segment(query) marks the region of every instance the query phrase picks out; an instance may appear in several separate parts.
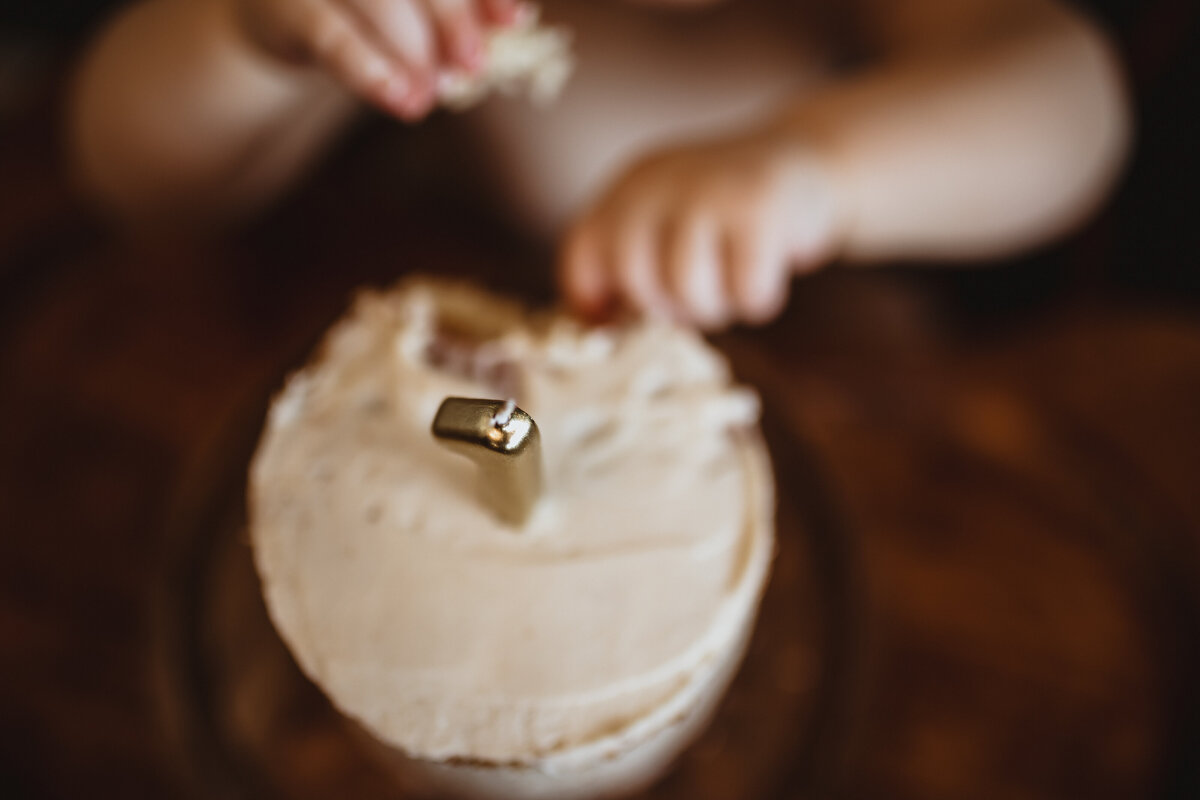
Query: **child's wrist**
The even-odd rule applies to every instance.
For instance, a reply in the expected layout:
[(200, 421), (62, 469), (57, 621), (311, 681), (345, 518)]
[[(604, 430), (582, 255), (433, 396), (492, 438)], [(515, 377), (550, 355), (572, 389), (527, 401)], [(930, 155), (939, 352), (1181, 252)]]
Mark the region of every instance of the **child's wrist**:
[(844, 259), (852, 253), (855, 247), (855, 234), (861, 202), (855, 158), (847, 144), (849, 137), (844, 124), (846, 115), (839, 98), (832, 93), (804, 105), (782, 120), (781, 124), (809, 142), (814, 155), (826, 177), (835, 211), (835, 219), (832, 237), (835, 247), (833, 258)]
[(804, 234), (795, 244), (793, 259), (796, 271), (805, 272), (829, 262), (839, 260), (847, 250), (851, 232), (854, 203), (853, 180), (835, 131), (822, 123), (793, 116), (779, 120), (769, 127), (769, 134), (786, 155), (784, 161), (793, 185), (791, 190), (799, 199), (796, 210), (804, 222), (795, 227)]

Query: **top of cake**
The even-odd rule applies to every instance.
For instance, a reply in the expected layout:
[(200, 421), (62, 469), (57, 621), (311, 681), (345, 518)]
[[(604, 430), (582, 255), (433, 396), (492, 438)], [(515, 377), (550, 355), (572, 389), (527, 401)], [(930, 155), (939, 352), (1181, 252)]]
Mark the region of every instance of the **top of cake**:
[[(251, 474), (251, 532), (270, 614), (301, 665), (341, 709), (391, 744), (419, 756), (520, 763), (617, 735), (672, 699), (735, 637), (757, 595), (768, 557), (760, 540), (770, 483), (742, 433), (756, 424), (759, 404), (753, 392), (732, 386), (726, 363), (697, 334), (650, 322), (589, 330), (562, 316), (525, 317), (520, 308), (465, 287), (413, 282), (389, 293), (365, 292), (328, 335), (315, 362), (293, 376), (273, 404)], [(538, 421), (544, 452), (545, 496), (522, 528), (505, 526), (479, 498), (475, 464), (438, 446), (429, 424), (446, 396), (513, 398)]]

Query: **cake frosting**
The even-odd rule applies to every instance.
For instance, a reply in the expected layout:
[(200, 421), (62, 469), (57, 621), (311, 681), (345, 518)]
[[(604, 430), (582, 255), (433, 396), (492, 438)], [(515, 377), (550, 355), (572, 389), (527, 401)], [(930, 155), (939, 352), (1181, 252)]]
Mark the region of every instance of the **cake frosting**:
[[(772, 486), (764, 449), (756, 436), (759, 400), (751, 390), (734, 386), (724, 359), (689, 330), (650, 322), (587, 330), (564, 316), (526, 317), (520, 308), (463, 287), (414, 282), (389, 292), (362, 292), (347, 317), (330, 331), (314, 363), (294, 375), (273, 404), (251, 472), (250, 531), (269, 612), (300, 665), (341, 710), (383, 743), (417, 759), (561, 772), (616, 757), (681, 720), (702, 699), (723, 689), (751, 625), (772, 552)], [(515, 398), (541, 428), (546, 483), (540, 504), (521, 528), (504, 524), (479, 498), (476, 468), (469, 460), (439, 447), (428, 427), (445, 397)]]
[(527, 6), (513, 26), (496, 29), (488, 33), (484, 46), (483, 68), (477, 75), (459, 71), (448, 71), (439, 77), (438, 96), (441, 104), (453, 110), (464, 110), (475, 105), (492, 93), (527, 96), (535, 105), (543, 105), (554, 100), (563, 89), (574, 68), (570, 33), (563, 27), (542, 24), (537, 6)]

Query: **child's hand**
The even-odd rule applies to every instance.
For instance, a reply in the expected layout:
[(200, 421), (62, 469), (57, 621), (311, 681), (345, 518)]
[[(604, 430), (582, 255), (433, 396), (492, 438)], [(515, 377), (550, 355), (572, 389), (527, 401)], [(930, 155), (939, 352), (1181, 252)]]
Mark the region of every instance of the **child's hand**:
[(489, 27), (512, 24), (520, 13), (519, 0), (235, 0), (247, 33), (269, 54), (288, 61), (320, 66), (358, 96), (405, 119), (416, 120), (428, 113), (436, 102), (437, 78), (440, 71), (455, 68), (474, 72), (482, 67), (484, 31)]
[(843, 227), (841, 206), (827, 161), (816, 150), (802, 145), (794, 133), (780, 131), (671, 150), (649, 157), (626, 172), (570, 231), (560, 261), (560, 279), (569, 305), (589, 317), (602, 316), (619, 303), (653, 315), (667, 316), (708, 329), (721, 328), (735, 321), (762, 323), (776, 316), (784, 307), (791, 273), (815, 268), (833, 256)]

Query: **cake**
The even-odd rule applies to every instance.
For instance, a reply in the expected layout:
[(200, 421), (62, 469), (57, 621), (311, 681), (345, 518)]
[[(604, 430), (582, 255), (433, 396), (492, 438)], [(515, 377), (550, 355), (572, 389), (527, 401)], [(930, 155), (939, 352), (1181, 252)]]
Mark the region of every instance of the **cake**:
[(438, 95), (441, 105), (454, 110), (466, 110), (494, 92), (526, 96), (536, 105), (549, 103), (558, 96), (574, 69), (570, 33), (560, 26), (549, 26), (542, 23), (536, 6), (526, 6), (524, 12), (512, 26), (491, 31), (487, 36), (484, 47), (483, 69), (475, 76), (461, 71), (448, 71), (439, 78)]
[[(389, 291), (365, 291), (327, 335), (313, 362), (292, 376), (273, 402), (250, 473), (249, 530), (268, 611), (300, 667), (410, 785), (460, 796), (487, 798), (583, 798), (619, 795), (652, 781), (702, 728), (734, 673), (749, 636), (774, 550), (774, 493), (768, 456), (757, 431), (759, 400), (751, 390), (733, 385), (726, 362), (693, 331), (650, 320), (592, 329), (558, 313), (528, 315), (521, 307), (468, 286), (412, 280)], [(513, 398), (540, 428), (544, 486), (534, 510), (519, 524), (495, 514), (479, 490), (478, 465), (440, 446), (429, 429), (446, 397)]]

